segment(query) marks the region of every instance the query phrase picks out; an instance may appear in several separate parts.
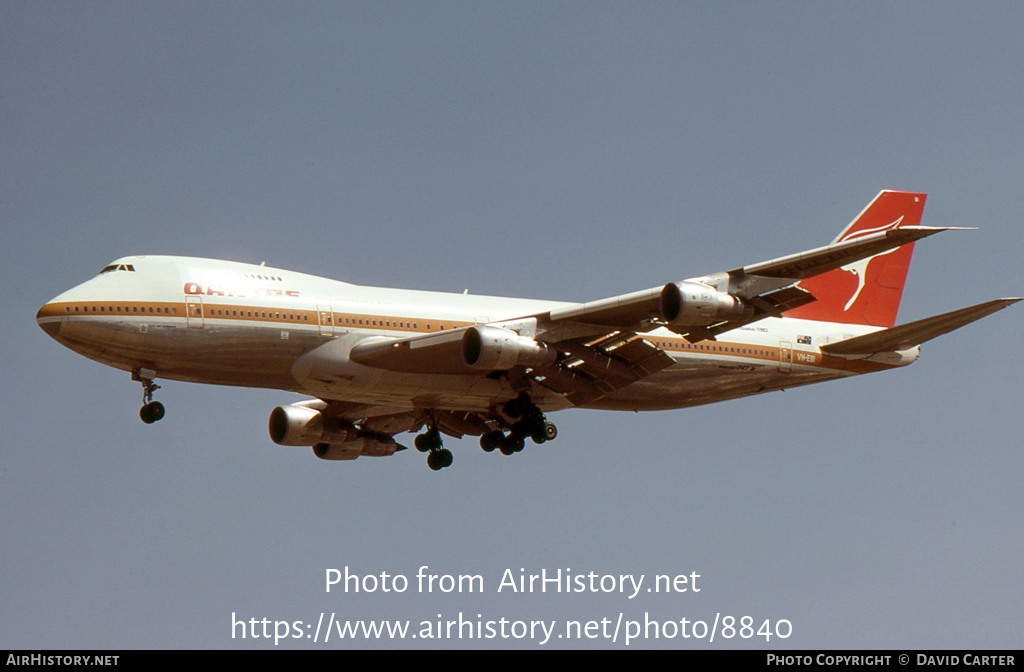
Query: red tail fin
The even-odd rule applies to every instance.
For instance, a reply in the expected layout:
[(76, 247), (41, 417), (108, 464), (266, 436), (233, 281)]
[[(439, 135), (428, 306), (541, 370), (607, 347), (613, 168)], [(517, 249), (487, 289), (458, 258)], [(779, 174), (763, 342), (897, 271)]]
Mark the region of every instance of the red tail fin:
[[(911, 243), (890, 251), (884, 252), (824, 274), (800, 282), (798, 286), (816, 296), (817, 301), (787, 312), (786, 317), (886, 327), (894, 326), (914, 245)], [(926, 194), (885, 190), (881, 192), (833, 242), (841, 242), (886, 229), (920, 225)]]

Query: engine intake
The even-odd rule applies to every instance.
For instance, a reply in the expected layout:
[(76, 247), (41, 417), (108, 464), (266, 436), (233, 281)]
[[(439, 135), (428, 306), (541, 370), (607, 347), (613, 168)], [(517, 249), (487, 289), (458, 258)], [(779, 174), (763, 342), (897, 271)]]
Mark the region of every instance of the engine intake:
[(520, 335), (513, 331), (499, 327), (483, 325), (469, 328), (463, 336), (461, 350), (464, 363), (471, 368), (489, 370), (508, 370), (515, 366), (540, 366), (554, 363), (557, 357), (557, 351), (548, 345)]
[(680, 282), (666, 284), (659, 298), (659, 311), (662, 320), (676, 326), (707, 326), (725, 320), (734, 320), (747, 318), (753, 315), (754, 308), (740, 298), (706, 285), (692, 282)]

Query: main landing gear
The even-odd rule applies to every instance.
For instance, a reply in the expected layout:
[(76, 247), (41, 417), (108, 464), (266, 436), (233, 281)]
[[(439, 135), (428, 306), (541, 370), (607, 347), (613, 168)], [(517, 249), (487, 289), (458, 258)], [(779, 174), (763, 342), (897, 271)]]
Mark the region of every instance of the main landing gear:
[(434, 426), (429, 429), (415, 438), (415, 446), (419, 451), (428, 453), (427, 458), (427, 465), (432, 470), (437, 471), (450, 466), (453, 462), (453, 455), (451, 451), (442, 447), (442, 441), (439, 430)]
[(163, 404), (152, 399), (154, 391), (161, 388), (154, 381), (152, 377), (145, 376), (138, 372), (134, 372), (132, 377), (142, 383), (143, 389), (143, 405), (140, 409), (139, 414), (142, 421), (147, 424), (151, 424), (160, 420), (165, 416), (165, 408)]
[(537, 445), (557, 438), (557, 428), (553, 423), (547, 422), (543, 412), (532, 401), (524, 391), (515, 399), (505, 404), (504, 413), (515, 420), (508, 434), (498, 430), (485, 433), (480, 440), (481, 448), (488, 453), (497, 449), (506, 456), (522, 451), (525, 446), (525, 439), (529, 436)]

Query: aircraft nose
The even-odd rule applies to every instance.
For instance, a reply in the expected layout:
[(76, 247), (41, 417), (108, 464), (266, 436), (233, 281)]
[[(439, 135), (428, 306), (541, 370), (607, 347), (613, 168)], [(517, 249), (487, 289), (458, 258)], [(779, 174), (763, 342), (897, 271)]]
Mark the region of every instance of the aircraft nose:
[(37, 324), (50, 336), (55, 338), (59, 332), (61, 324), (60, 309), (55, 303), (51, 302), (41, 307), (37, 313)]

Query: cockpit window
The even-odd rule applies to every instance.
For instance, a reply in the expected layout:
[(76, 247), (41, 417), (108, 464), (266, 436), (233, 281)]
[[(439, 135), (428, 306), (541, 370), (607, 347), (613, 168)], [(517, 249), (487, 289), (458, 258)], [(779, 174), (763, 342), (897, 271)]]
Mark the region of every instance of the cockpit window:
[(118, 271), (124, 271), (135, 272), (133, 265), (127, 264), (112, 264), (104, 267), (99, 273), (101, 275), (109, 272)]

